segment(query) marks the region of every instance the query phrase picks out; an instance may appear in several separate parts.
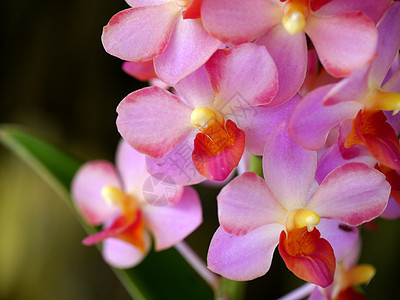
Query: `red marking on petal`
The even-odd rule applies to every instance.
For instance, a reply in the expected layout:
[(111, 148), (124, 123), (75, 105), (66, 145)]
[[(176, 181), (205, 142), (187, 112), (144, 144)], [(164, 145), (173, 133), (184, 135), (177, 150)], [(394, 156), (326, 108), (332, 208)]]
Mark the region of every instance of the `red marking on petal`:
[(228, 120), (225, 126), (218, 125), (216, 122), (213, 126), (209, 126), (201, 132), (197, 134), (194, 143), (194, 149), (192, 155), (193, 162), (198, 172), (209, 179), (218, 181), (222, 181), (226, 179), (232, 171), (238, 164), (243, 154), (245, 143), (245, 135), (243, 131), (237, 128), (236, 124), (232, 121)]
[(310, 0), (310, 4), (311, 10), (315, 12), (316, 11), (318, 10), (323, 6), (329, 3), (330, 2), (332, 1), (330, 0)]
[(184, 19), (196, 19), (201, 18), (201, 7), (203, 0), (190, 0), (189, 6), (188, 6), (186, 10), (182, 12), (183, 18)]
[(374, 112), (364, 111), (360, 111), (357, 115), (353, 122), (352, 130), (345, 142), (345, 147), (349, 148), (357, 144), (365, 145), (371, 153), (379, 162), (396, 170), (400, 170), (400, 146), (398, 138), (394, 130), (389, 123), (386, 122), (387, 118), (382, 111)]
[(308, 232), (306, 227), (289, 231), (287, 237), (285, 231), (281, 231), (279, 246), (278, 248), (281, 256), (285, 262), (286, 266), (297, 276), (302, 279), (320, 286), (325, 288), (333, 282), (336, 264), (336, 261), (332, 247), (329, 242), (322, 238), (320, 238), (320, 233), (315, 227), (313, 231)]
[(144, 252), (145, 250), (145, 246), (143, 238), (143, 222), (140, 209), (138, 211), (136, 217), (132, 222), (132, 218), (128, 218), (124, 216), (121, 216), (114, 221), (111, 226), (97, 233), (87, 237), (82, 241), (83, 244), (88, 246), (96, 244), (102, 241), (107, 238), (112, 237), (118, 238), (132, 244)]

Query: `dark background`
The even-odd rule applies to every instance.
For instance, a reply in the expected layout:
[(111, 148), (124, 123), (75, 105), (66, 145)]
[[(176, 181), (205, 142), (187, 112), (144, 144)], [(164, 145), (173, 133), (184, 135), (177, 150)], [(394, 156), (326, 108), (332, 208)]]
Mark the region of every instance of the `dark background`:
[[(17, 123), (57, 145), (80, 160), (104, 159), (113, 160), (116, 145), (120, 137), (115, 127), (116, 107), (122, 98), (134, 90), (146, 86), (121, 72), (121, 61), (105, 53), (100, 42), (102, 28), (115, 13), (128, 7), (123, 0), (108, 1), (4, 0), (0, 3), (1, 44), (0, 123)], [(4, 149), (0, 149), (0, 299), (129, 299), (127, 294), (94, 247), (85, 247), (80, 243), (85, 234), (66, 206), (43, 180), (27, 166)], [(365, 238), (361, 262), (374, 264), (377, 269), (377, 275), (366, 289), (371, 299), (400, 299), (398, 283), (400, 276), (400, 222), (380, 220), (375, 231), (363, 230)], [(271, 269), (267, 275), (250, 283), (247, 290), (247, 299), (275, 299), (303, 283), (288, 272), (276, 252)], [(205, 223), (187, 240), (201, 257), (205, 258), (209, 241), (217, 226), (215, 198), (219, 189), (197, 186), (203, 202)]]

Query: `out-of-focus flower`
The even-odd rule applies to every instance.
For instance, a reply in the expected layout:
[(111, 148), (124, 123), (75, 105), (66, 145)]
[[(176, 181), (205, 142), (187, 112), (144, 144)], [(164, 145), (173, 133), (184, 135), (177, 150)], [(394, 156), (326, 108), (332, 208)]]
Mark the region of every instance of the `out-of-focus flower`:
[[(264, 150), (263, 167), (265, 181), (253, 173), (246, 173), (232, 180), (221, 192), (218, 197), (218, 213), (220, 225), (211, 242), (208, 255), (208, 265), (211, 270), (233, 280), (249, 280), (263, 275), (268, 271), (274, 250), (279, 242), (279, 251), (287, 266), (298, 277), (324, 287), (332, 283), (336, 265), (335, 256), (342, 257), (340, 253), (348, 248), (342, 235), (346, 230), (338, 230), (342, 226), (356, 226), (373, 219), (380, 215), (386, 207), (390, 192), (390, 186), (380, 172), (361, 163), (348, 163), (337, 168), (327, 175), (318, 187), (314, 178), (317, 165), (317, 153), (304, 149), (291, 139), (287, 131), (287, 121), (275, 128), (268, 139)], [(331, 223), (321, 234), (317, 228), (323, 227), (326, 222)]]
[(270, 0), (255, 0), (251, 1), (233, 0), (204, 0), (201, 9), (202, 20), (205, 28), (212, 35), (218, 38), (225, 43), (240, 44), (260, 39), (255, 42), (267, 43), (268, 49), (268, 39), (272, 38), (283, 45), (288, 42), (290, 50), (286, 55), (282, 56), (282, 60), (293, 65), (296, 60), (301, 67), (296, 68), (297, 72), (292, 74), (296, 80), (304, 74), (307, 56), (305, 33), (309, 36), (315, 47), (321, 62), (329, 73), (337, 77), (343, 77), (360, 68), (373, 58), (376, 49), (377, 35), (375, 25), (388, 6), (391, 1), (387, 0), (365, 4), (370, 1), (314, 0), (290, 0), (286, 1)]
[(159, 251), (170, 247), (181, 241), (202, 223), (202, 214), (201, 205), (197, 193), (191, 188), (178, 186), (158, 180), (150, 176), (146, 170), (145, 155), (138, 153), (122, 140), (116, 153), (116, 169), (109, 161), (94, 161), (86, 163), (78, 170), (71, 187), (73, 199), (79, 212), (87, 223), (93, 226), (103, 225), (103, 229), (99, 232), (88, 237), (83, 240), (84, 245), (92, 245), (103, 241), (103, 256), (106, 262), (118, 268), (128, 268), (137, 264), (143, 259), (150, 248), (151, 241), (149, 236), (151, 232), (155, 242), (155, 250)]
[(400, 3), (392, 3), (388, 10), (378, 25), (379, 37), (377, 55), (372, 62), (334, 85), (323, 86), (309, 93), (297, 107), (289, 124), (289, 131), (292, 137), (305, 148), (315, 150), (322, 148), (331, 129), (340, 124), (339, 135), (339, 148), (344, 158), (348, 159), (357, 155), (360, 150), (359, 144), (366, 148), (383, 164), (400, 171), (400, 146), (397, 138), (399, 117), (397, 116), (391, 118), (383, 114), (381, 110), (397, 112), (400, 107), (400, 73), (398, 65), (398, 53), (400, 45), (400, 17)]
[[(266, 138), (275, 126), (290, 117), (295, 105), (299, 100), (298, 96), (279, 106), (271, 108), (259, 107), (259, 105), (268, 104), (275, 96), (278, 86), (277, 70), (271, 57), (265, 48), (252, 44), (246, 44), (233, 48), (218, 50), (205, 65), (178, 83), (175, 88), (182, 97), (181, 98), (155, 87), (147, 88), (131, 93), (120, 104), (117, 109), (118, 114), (117, 127), (122, 136), (132, 147), (156, 159), (148, 159), (150, 173), (166, 173), (173, 177), (175, 182), (185, 184), (193, 184), (204, 180), (204, 176), (211, 180), (224, 181), (239, 162), (245, 147), (245, 133), (246, 135), (246, 146), (251, 153), (261, 156)], [(193, 166), (194, 174), (187, 174), (185, 170)], [(177, 155), (183, 151), (188, 155)]]
[(153, 0), (149, 1), (139, 0), (127, 0), (126, 2), (132, 7), (117, 13), (111, 19), (103, 31), (102, 40), (105, 50), (112, 55), (127, 61), (141, 62), (154, 59), (155, 70), (158, 76), (169, 85), (173, 85), (205, 63), (220, 46), (221, 42), (208, 34), (203, 27), (200, 17), (200, 0)]

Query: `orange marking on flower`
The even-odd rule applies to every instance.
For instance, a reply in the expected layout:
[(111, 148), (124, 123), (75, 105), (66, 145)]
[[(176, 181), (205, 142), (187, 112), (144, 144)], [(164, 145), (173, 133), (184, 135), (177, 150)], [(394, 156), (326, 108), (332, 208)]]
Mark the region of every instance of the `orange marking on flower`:
[(196, 19), (201, 18), (201, 7), (203, 0), (190, 0), (190, 2), (187, 7), (182, 13), (183, 17), (183, 19)]
[(389, 183), (391, 186), (391, 197), (393, 197), (396, 201), (399, 206), (400, 206), (400, 174), (395, 170), (384, 165), (378, 165), (374, 167), (385, 175), (386, 179)]
[(336, 261), (333, 250), (329, 242), (324, 239), (320, 238), (320, 232), (315, 228), (310, 233), (306, 227), (289, 230), (287, 236), (285, 231), (281, 232), (279, 244), (278, 248), (281, 256), (285, 262), (286, 266), (298, 277), (309, 282), (325, 287), (329, 285), (333, 282), (336, 264)]
[(394, 130), (389, 123), (386, 122), (387, 119), (382, 111), (375, 112), (373, 111), (360, 111), (357, 115), (353, 122), (351, 132), (344, 142), (344, 147), (349, 148), (357, 144), (365, 145), (371, 153), (379, 162), (397, 170), (400, 169), (400, 146), (398, 138)]

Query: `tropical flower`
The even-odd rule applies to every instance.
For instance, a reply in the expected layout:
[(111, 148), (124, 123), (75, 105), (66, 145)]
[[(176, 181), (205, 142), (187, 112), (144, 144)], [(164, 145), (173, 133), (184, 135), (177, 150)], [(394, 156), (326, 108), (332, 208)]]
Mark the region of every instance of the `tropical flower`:
[[(274, 250), (279, 243), (279, 251), (287, 266), (295, 275), (307, 281), (325, 287), (333, 282), (336, 264), (335, 255), (341, 256), (334, 240), (335, 233), (340, 227), (339, 222), (346, 226), (356, 226), (373, 219), (380, 215), (386, 207), (390, 192), (390, 186), (380, 172), (361, 163), (347, 163), (335, 169), (318, 185), (314, 178), (317, 165), (317, 153), (304, 149), (291, 139), (287, 131), (287, 122), (283, 122), (270, 134), (265, 147), (263, 161), (264, 180), (253, 173), (245, 173), (233, 180), (224, 187), (218, 197), (218, 214), (220, 225), (212, 239), (208, 255), (208, 266), (212, 271), (234, 280), (249, 280), (263, 275), (268, 271)], [(318, 229), (324, 222), (336, 222), (323, 236)], [(338, 244), (345, 245), (344, 240), (339, 239)]]
[[(278, 76), (274, 62), (264, 47), (251, 44), (245, 44), (238, 47), (218, 50), (205, 65), (178, 83), (175, 88), (182, 97), (180, 98), (155, 86), (130, 93), (118, 106), (117, 127), (123, 138), (135, 149), (155, 159), (148, 159), (150, 173), (167, 173), (179, 184), (197, 184), (206, 178), (218, 181), (226, 179), (239, 162), (245, 147), (245, 135), (247, 149), (253, 154), (261, 155), (267, 136), (277, 124), (289, 118), (299, 97), (295, 96), (292, 100), (275, 107), (258, 107), (273, 100), (278, 88)], [(189, 174), (182, 171), (191, 167), (196, 172)], [(183, 157), (182, 152), (189, 154)]]
[(112, 55), (127, 61), (142, 62), (154, 59), (154, 64), (157, 75), (168, 84), (173, 85), (205, 63), (210, 57), (221, 45), (220, 41), (210, 36), (205, 30), (200, 19), (200, 7), (201, 1), (195, 0), (127, 0), (126, 2), (132, 7), (117, 13), (111, 19), (103, 31), (102, 40), (105, 50)]
[(157, 180), (149, 175), (146, 170), (145, 155), (138, 153), (122, 140), (117, 150), (116, 159), (116, 169), (109, 161), (94, 161), (86, 163), (78, 170), (71, 187), (74, 202), (78, 210), (86, 222), (93, 226), (103, 225), (103, 230), (87, 237), (82, 241), (86, 245), (92, 245), (103, 241), (103, 256), (106, 262), (113, 266), (120, 268), (129, 268), (139, 263), (150, 249), (149, 231), (154, 238), (156, 251), (160, 251), (176, 244), (181, 241), (202, 223), (202, 214), (201, 205), (197, 194), (193, 188), (177, 186)]

